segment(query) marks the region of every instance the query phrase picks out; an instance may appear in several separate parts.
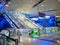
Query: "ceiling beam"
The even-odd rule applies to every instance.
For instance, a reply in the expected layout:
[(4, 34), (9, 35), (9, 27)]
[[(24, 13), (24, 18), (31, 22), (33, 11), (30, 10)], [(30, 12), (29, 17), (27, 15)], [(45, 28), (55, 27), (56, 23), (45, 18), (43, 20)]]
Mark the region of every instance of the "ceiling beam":
[(33, 5), (33, 9), (35, 7), (44, 1), (45, 0), (40, 0), (39, 2)]

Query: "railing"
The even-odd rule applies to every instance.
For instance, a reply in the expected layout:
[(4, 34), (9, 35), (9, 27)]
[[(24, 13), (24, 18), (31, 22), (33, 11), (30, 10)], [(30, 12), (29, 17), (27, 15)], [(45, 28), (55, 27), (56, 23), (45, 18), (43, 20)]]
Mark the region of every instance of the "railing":
[[(41, 29), (35, 28), (31, 29), (33, 28), (27, 29), (14, 29), (16, 30), (12, 29), (9, 29), (11, 33), (11, 37), (14, 36), (16, 36), (17, 33), (18, 36), (16, 37), (21, 36), (27, 37), (38, 38), (47, 36), (51, 36), (56, 33), (59, 32), (58, 27), (47, 27), (43, 28), (39, 28)], [(21, 35), (20, 36), (20, 34), (21, 34)]]
[(40, 26), (34, 22), (32, 21), (23, 14), (21, 12), (22, 15), (19, 16), (24, 16), (25, 19), (29, 21), (29, 22), (35, 26), (37, 27), (35, 28), (39, 28), (43, 26)]
[(17, 28), (19, 28), (11, 18), (4, 12), (4, 13), (12, 22), (16, 27)]
[[(25, 15), (21, 13), (19, 14), (15, 14), (15, 12), (13, 13), (14, 12), (10, 13), (9, 11), (6, 11), (7, 15), (8, 13), (11, 18), (12, 18), (13, 17), (18, 20), (18, 22), (19, 22), (26, 27), (31, 28), (40, 28), (42, 26), (40, 26), (37, 24), (36, 24), (30, 20), (25, 16), (23, 16)], [(29, 24), (31, 25), (27, 25), (27, 23)], [(12, 16), (12, 17), (11, 17), (11, 16)]]
[[(3, 38), (3, 44), (1, 45), (7, 45), (9, 43), (6, 43), (10, 41), (6, 41), (8, 40), (6, 39), (11, 40), (15, 42), (15, 45), (18, 45), (18, 39), (16, 39), (10, 38), (10, 37), (3, 34), (0, 34)], [(4, 40), (4, 38), (5, 38), (5, 39)]]
[[(12, 43), (16, 45), (18, 45), (18, 41), (20, 41), (20, 36), (23, 36), (23, 37), (28, 37), (28, 38), (35, 38), (40, 40), (49, 41), (49, 42), (57, 43), (57, 41), (56, 40), (52, 40), (52, 37), (57, 36), (57, 35), (54, 35), (55, 33), (60, 35), (60, 33), (58, 33), (58, 30), (52, 28), (56, 28), (56, 27), (51, 27), (51, 29), (50, 28), (45, 28), (44, 30), (42, 27), (41, 29), (8, 29), (10, 35), (9, 36), (7, 36), (3, 34), (0, 34), (1, 35), (3, 36), (3, 45), (11, 44)], [(9, 41), (11, 40), (11, 41), (14, 41), (10, 43)], [(34, 32), (32, 33), (32, 31)], [(54, 32), (54, 31), (56, 31)], [(6, 42), (6, 41), (8, 41)], [(50, 30), (49, 29), (50, 29)], [(50, 32), (51, 31), (51, 32)], [(17, 37), (17, 38), (16, 37)], [(18, 38), (19, 38), (19, 39)], [(7, 40), (8, 39), (8, 40)], [(8, 43), (7, 43), (8, 42)]]
[(25, 25), (23, 21), (19, 20), (18, 19), (19, 15), (17, 18), (17, 15), (11, 14), (8, 12), (6, 12), (6, 13), (13, 22), (20, 28), (30, 28), (26, 26), (28, 25)]

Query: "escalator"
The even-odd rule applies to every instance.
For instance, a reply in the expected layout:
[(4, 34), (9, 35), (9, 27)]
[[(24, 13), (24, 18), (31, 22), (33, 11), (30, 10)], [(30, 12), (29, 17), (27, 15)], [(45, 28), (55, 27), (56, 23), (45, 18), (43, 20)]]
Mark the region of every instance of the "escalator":
[[(3, 14), (4, 14), (4, 16), (7, 18), (8, 17), (12, 21), (13, 24), (10, 23), (10, 21), (8, 20), (9, 23), (12, 25), (14, 24), (14, 27), (12, 28), (21, 29), (21, 28), (27, 28), (24, 26), (17, 19), (15, 19), (15, 17), (13, 17), (13, 15), (10, 15), (7, 13), (4, 12)], [(15, 27), (15, 26), (17, 26)], [(16, 27), (17, 27), (17, 28)]]
[[(18, 26), (20, 22), (25, 28), (40, 28), (40, 26), (39, 26), (33, 22), (25, 16), (23, 16), (25, 15), (21, 13), (19, 14), (15, 14), (15, 12), (13, 13), (12, 11), (12, 13), (8, 11), (4, 11), (8, 14), (9, 17), (13, 19), (14, 23), (15, 22)], [(16, 21), (17, 21), (17, 22), (16, 23)], [(20, 26), (19, 25), (19, 27), (20, 27)]]
[(8, 21), (5, 19), (4, 15), (0, 13), (0, 31), (8, 28), (12, 28)]
[(18, 45), (18, 39), (11, 38), (10, 36), (6, 36), (6, 35), (0, 33), (0, 45)]
[[(16, 20), (15, 21), (11, 18), (5, 13), (0, 13), (0, 32), (3, 30), (14, 28), (12, 29), (20, 29), (18, 28), (22, 29), (20, 28), (25, 28), (23, 25)], [(14, 18), (14, 17), (13, 16), (13, 18)], [(17, 23), (18, 23), (18, 24), (17, 25)]]

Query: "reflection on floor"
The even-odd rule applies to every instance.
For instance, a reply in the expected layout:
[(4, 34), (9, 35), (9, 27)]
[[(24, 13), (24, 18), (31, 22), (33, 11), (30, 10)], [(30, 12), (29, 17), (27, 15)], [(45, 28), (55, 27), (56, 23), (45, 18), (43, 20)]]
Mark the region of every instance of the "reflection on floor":
[(20, 41), (21, 41), (19, 45), (60, 45), (60, 44), (55, 43), (47, 41), (46, 41), (35, 39), (25, 37), (21, 37)]

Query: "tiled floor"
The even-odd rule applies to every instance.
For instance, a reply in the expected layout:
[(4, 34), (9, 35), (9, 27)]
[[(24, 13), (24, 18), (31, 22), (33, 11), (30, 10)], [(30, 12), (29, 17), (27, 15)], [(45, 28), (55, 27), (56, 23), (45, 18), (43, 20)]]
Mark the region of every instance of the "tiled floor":
[(19, 45), (60, 45), (60, 44), (47, 41), (41, 40), (30, 38), (25, 37), (21, 37), (20, 41), (21, 41)]

